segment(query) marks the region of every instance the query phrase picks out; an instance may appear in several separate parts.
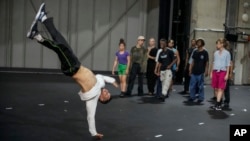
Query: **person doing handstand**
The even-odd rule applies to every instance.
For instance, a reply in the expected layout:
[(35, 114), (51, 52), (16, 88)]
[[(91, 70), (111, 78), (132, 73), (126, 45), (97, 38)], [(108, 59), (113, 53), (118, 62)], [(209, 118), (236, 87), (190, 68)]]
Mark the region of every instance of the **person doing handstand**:
[[(104, 104), (108, 103), (111, 99), (111, 95), (105, 87), (105, 82), (113, 84), (115, 87), (119, 87), (114, 78), (98, 74), (96, 75), (89, 69), (85, 67), (80, 63), (78, 59), (74, 54), (71, 48), (62, 35), (58, 31), (55, 27), (53, 23), (53, 18), (48, 18), (45, 9), (45, 3), (42, 3), (31, 26), (31, 27), (27, 34), (28, 38), (37, 40), (41, 44), (57, 53), (61, 63), (61, 69), (64, 74), (71, 77), (80, 85), (81, 89), (79, 93), (81, 100), (86, 102), (87, 115), (87, 119), (89, 128), (91, 135), (99, 139), (103, 138), (103, 134), (97, 133), (95, 123), (95, 116), (97, 104), (98, 100), (99, 101)], [(42, 36), (39, 32), (37, 28), (38, 22), (40, 22), (45, 25), (46, 28), (51, 36), (53, 40), (48, 39)]]

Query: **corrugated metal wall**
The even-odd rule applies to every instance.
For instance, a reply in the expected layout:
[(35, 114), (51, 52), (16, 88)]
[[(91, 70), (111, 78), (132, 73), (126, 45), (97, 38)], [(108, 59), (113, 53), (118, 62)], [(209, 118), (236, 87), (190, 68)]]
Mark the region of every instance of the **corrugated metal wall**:
[[(118, 43), (120, 38), (124, 38), (127, 43), (127, 50), (130, 50), (131, 47), (136, 44), (136, 39), (138, 35), (146, 35), (147, 7), (147, 0), (0, 0), (0, 14), (1, 18), (0, 23), (0, 67), (11, 67), (34, 68), (60, 68), (60, 64), (56, 54), (52, 51), (43, 47), (34, 41), (27, 39), (26, 34), (35, 15), (38, 8), (43, 1), (46, 3), (46, 8), (48, 12), (48, 16), (54, 17), (55, 25), (69, 42), (82, 64), (94, 70), (110, 70), (113, 64), (114, 55), (118, 48)], [(48, 37), (48, 33), (40, 23), (39, 28), (46, 37)]]

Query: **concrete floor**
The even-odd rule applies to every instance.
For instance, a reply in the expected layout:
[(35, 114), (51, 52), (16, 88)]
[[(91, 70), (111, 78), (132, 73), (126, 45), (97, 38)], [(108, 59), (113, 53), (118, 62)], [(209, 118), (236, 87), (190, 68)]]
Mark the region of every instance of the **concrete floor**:
[[(179, 85), (174, 85), (174, 90), (170, 97), (163, 103), (151, 96), (146, 96), (140, 97), (136, 96), (137, 84), (134, 88), (134, 96), (127, 98), (118, 98), (119, 90), (109, 85), (108, 86), (114, 98), (110, 104), (105, 105), (99, 104), (97, 109), (96, 118), (97, 131), (104, 134), (103, 141), (179, 141), (183, 140), (188, 141), (229, 141), (229, 126), (232, 124), (250, 124), (250, 86), (231, 86), (231, 110), (216, 111), (210, 110), (211, 103), (207, 101), (212, 97), (213, 91), (208, 84), (205, 88), (205, 94), (206, 100), (203, 105), (188, 105), (183, 103), (186, 99), (186, 97), (177, 93), (183, 90), (183, 86)], [(59, 141), (86, 141), (93, 140), (90, 135), (87, 124), (86, 115), (85, 103), (81, 101), (78, 95), (79, 87), (71, 78), (58, 74), (8, 73), (0, 72), (0, 140), (3, 141)], [(145, 84), (145, 92), (147, 92)]]

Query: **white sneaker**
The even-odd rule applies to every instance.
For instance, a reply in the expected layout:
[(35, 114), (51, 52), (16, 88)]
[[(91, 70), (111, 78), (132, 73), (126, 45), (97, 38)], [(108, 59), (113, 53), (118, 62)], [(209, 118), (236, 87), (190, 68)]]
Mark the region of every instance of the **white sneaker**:
[(37, 22), (35, 21), (34, 20), (30, 28), (30, 29), (27, 34), (27, 37), (31, 39), (34, 39), (34, 36), (38, 34), (37, 26)]
[(45, 3), (42, 3), (36, 15), (35, 20), (36, 21), (38, 21), (42, 22), (42, 19), (45, 14), (46, 16), (45, 7)]

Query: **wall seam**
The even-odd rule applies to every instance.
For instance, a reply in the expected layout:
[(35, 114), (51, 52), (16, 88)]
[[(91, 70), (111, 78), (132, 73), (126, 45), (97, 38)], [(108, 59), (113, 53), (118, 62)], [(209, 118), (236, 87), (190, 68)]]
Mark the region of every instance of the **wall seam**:
[[(92, 38), (92, 45), (94, 45), (95, 41), (95, 17), (96, 19), (95, 15), (96, 17), (95, 11), (95, 9), (96, 5), (95, 7), (96, 1), (97, 0), (93, 0), (93, 17), (92, 21), (93, 25), (92, 23), (92, 32), (93, 30)], [(91, 69), (93, 69), (93, 67), (94, 53), (93, 48), (91, 48)]]

